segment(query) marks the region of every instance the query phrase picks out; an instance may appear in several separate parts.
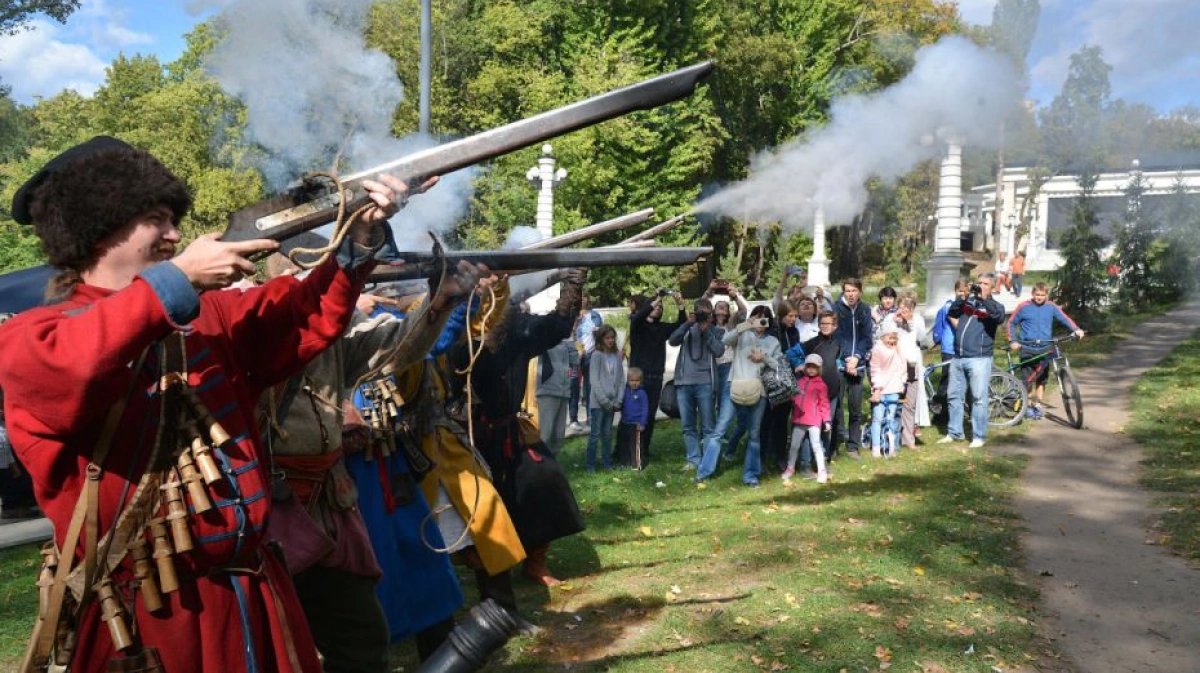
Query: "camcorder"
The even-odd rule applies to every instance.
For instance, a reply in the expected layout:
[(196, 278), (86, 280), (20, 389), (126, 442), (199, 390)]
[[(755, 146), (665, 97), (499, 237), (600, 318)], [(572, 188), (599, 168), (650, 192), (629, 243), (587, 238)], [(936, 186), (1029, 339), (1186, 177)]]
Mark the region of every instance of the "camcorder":
[(971, 284), (969, 290), (971, 296), (976, 298), (981, 297), (982, 293), (982, 289), (980, 285), (976, 283), (977, 284)]
[(716, 279), (712, 281), (712, 287), (714, 291), (724, 293), (728, 293), (731, 284), (729, 280), (721, 279)]
[(671, 290), (664, 288), (657, 288), (657, 297), (663, 297), (674, 294)]
[(711, 318), (711, 313), (707, 311), (700, 310), (695, 312), (695, 319), (697, 323), (707, 323)]
[(768, 327), (770, 322), (768, 318), (763, 317), (759, 317), (750, 319), (751, 325), (757, 327)]

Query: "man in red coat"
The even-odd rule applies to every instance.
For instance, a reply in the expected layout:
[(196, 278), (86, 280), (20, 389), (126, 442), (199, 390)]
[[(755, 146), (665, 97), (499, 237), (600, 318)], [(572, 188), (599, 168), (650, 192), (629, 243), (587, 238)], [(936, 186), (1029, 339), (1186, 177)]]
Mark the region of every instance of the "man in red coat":
[[(60, 155), (16, 193), (13, 204), (14, 220), (34, 226), (52, 265), (65, 270), (54, 285), (60, 302), (22, 313), (0, 327), (0, 381), (12, 444), (33, 478), (38, 502), (55, 526), (55, 543), (61, 548), (88, 480), (98, 481), (95, 513), (101, 552), (95, 579), (109, 578), (117, 600), (98, 593), (77, 612), (71, 671), (98, 671), (128, 654), (156, 650), (167, 673), (287, 672), (320, 671), (313, 642), (286, 570), (262, 541), (270, 505), (269, 457), (260, 445), (254, 410), (261, 393), (296, 372), (344, 332), (365, 278), (374, 265), (369, 250), (351, 242), (302, 281), (284, 277), (247, 291), (217, 292), (256, 270), (248, 256), (277, 249), (274, 241), (221, 242), (215, 235), (201, 236), (176, 257), (180, 234), (176, 226), (192, 204), (185, 185), (151, 155), (111, 138), (95, 138)], [(121, 516), (137, 519), (166, 516), (173, 467), (162, 470), (163, 481), (146, 480), (174, 460), (184, 429), (177, 424), (190, 398), (230, 435), (210, 449), (218, 477), (207, 486), (211, 509), (189, 499), (182, 515), (190, 532), (190, 551), (174, 536), (175, 552), (165, 560), (179, 578), (174, 591), (160, 563), (161, 602), (148, 599), (145, 575), (118, 544), (104, 554), (104, 538)], [(396, 213), (405, 185), (389, 175), (364, 183), (375, 205), (363, 218), (371, 224)], [(124, 408), (100, 465), (93, 464), (110, 410), (124, 399)], [(133, 641), (128, 647), (114, 648), (110, 610), (121, 609)], [(130, 544), (153, 542), (155, 551), (172, 549), (139, 524)], [(82, 558), (89, 542), (85, 532), (73, 550), (62, 552), (62, 563)], [(188, 393), (177, 409), (163, 402), (172, 384)]]

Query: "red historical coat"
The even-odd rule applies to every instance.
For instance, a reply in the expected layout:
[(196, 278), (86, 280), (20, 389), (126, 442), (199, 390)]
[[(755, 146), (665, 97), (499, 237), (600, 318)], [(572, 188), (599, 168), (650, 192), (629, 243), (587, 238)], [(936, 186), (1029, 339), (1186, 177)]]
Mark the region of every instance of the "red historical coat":
[[(343, 334), (370, 264), (346, 271), (330, 260), (302, 281), (282, 277), (255, 289), (206, 292), (200, 298), (200, 316), (184, 328), (188, 382), (233, 439), (218, 451), (225, 478), (209, 488), (215, 509), (188, 517), (196, 549), (175, 556), (181, 590), (164, 596), (165, 608), (151, 615), (136, 595), (129, 557), (113, 574), (143, 644), (158, 649), (168, 673), (225, 673), (248, 670), (288, 672), (321, 671), (313, 642), (293, 587), (281, 563), (261, 543), (271, 503), (268, 457), (261, 447), (254, 411), (261, 392), (291, 375)], [(155, 442), (161, 399), (155, 387), (158, 365), (154, 348), (140, 372), (130, 371), (144, 348), (179, 330), (152, 285), (139, 276), (129, 287), (116, 292), (81, 284), (66, 302), (21, 313), (0, 328), (0, 386), (5, 392), (6, 416), (12, 443), (34, 480), (37, 501), (54, 525), (57, 543), (61, 545), (85, 479), (85, 470), (110, 407), (133, 389), (104, 465), (100, 489), (100, 531), (109, 530), (119, 502), (128, 502)], [(103, 671), (112, 652), (111, 639), (94, 602), (81, 622), (72, 672)]]

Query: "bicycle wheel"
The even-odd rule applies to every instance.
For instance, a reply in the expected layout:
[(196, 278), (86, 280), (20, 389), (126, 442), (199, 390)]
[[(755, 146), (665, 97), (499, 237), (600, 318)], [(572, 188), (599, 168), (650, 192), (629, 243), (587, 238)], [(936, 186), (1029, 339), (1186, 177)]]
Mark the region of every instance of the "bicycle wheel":
[(989, 383), (989, 416), (988, 425), (995, 427), (1010, 427), (1020, 424), (1024, 418), (1028, 403), (1028, 396), (1023, 384), (1015, 376), (1003, 371), (994, 371), (991, 375)]
[(1082, 401), (1079, 387), (1072, 371), (1067, 367), (1060, 367), (1058, 374), (1058, 381), (1063, 401), (1064, 409), (1068, 420), (1074, 428), (1081, 429), (1083, 425)]

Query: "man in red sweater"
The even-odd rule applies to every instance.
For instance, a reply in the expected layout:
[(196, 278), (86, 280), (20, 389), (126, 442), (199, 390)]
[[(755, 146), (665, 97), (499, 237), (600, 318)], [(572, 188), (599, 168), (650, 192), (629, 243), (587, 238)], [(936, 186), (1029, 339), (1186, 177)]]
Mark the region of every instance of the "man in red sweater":
[[(201, 236), (176, 256), (180, 235), (177, 224), (192, 204), (185, 185), (154, 157), (114, 139), (100, 136), (58, 156), (15, 194), (13, 219), (34, 226), (51, 264), (64, 271), (52, 284), (58, 302), (22, 313), (0, 327), (0, 379), (13, 446), (33, 477), (38, 502), (54, 526), (61, 565), (78, 567), (62, 612), (74, 619), (74, 645), (50, 637), (53, 659), (72, 662), (71, 671), (133, 670), (143, 661), (159, 660), (167, 673), (249, 671), (320, 672), (313, 642), (286, 570), (262, 539), (270, 507), (270, 456), (261, 448), (254, 409), (260, 394), (295, 373), (343, 333), (372, 262), (371, 251), (351, 241), (302, 281), (282, 277), (248, 291), (219, 291), (256, 270), (249, 256), (277, 249), (274, 241), (221, 242), (216, 235)], [(406, 187), (390, 175), (364, 183), (375, 205), (365, 216), (366, 229), (396, 212)], [(183, 453), (210, 471), (202, 481), (183, 464)]]

